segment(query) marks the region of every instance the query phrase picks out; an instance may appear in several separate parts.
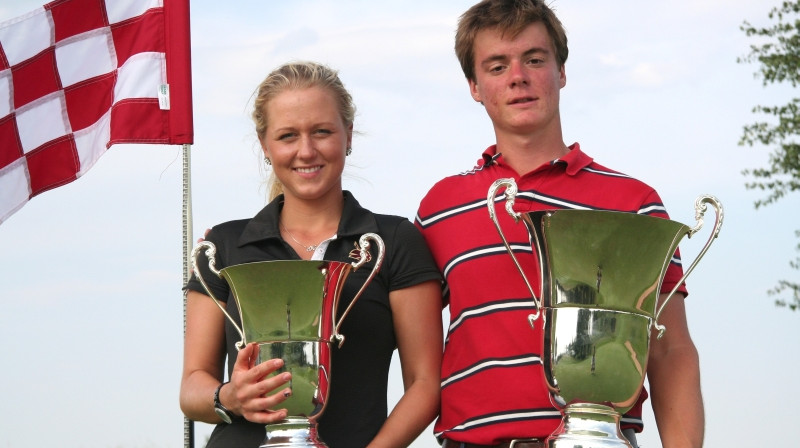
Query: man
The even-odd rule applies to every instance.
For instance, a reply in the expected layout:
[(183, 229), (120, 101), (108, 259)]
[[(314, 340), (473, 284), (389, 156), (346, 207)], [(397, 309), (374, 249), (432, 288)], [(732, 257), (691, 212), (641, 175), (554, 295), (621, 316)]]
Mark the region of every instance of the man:
[[(442, 367), (442, 408), (434, 430), (445, 448), (496, 447), (539, 447), (561, 422), (561, 413), (551, 404), (545, 383), (539, 350), (543, 336), (539, 323), (532, 331), (527, 320), (532, 304), (530, 295), (489, 218), (485, 205), (488, 189), (497, 178), (514, 178), (519, 188), (515, 208), (519, 212), (561, 208), (616, 210), (668, 218), (659, 195), (648, 185), (597, 164), (575, 144), (568, 146), (563, 142), (559, 108), (560, 89), (566, 85), (565, 63), (568, 53), (566, 34), (555, 14), (540, 0), (484, 0), (471, 8), (460, 18), (456, 35), (456, 51), (474, 100), (481, 103), (492, 121), (497, 143), (487, 148), (473, 170), (440, 180), (423, 199), (416, 219), (446, 280), (450, 320)], [(704, 414), (700, 388), (698, 355), (687, 328), (684, 304), (685, 290), (681, 288), (660, 317), (668, 329), (662, 340), (653, 339), (647, 372), (652, 404), (664, 447), (694, 447), (703, 445)], [(635, 446), (635, 431), (642, 431), (641, 407), (648, 394), (643, 390), (638, 403), (622, 418), (621, 427)], [(523, 225), (516, 225), (506, 213), (497, 212), (508, 241), (526, 245), (529, 236)], [(682, 277), (680, 262), (671, 264), (662, 286), (662, 300)], [(539, 272), (534, 253), (517, 254), (525, 272)], [(537, 275), (530, 275), (534, 292), (539, 290)], [(520, 444), (517, 439), (538, 439)]]

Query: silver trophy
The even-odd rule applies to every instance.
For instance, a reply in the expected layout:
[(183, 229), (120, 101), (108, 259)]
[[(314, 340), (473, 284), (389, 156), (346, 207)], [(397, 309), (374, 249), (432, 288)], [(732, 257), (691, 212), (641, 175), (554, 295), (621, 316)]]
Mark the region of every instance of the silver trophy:
[[(288, 410), (288, 418), (278, 423), (266, 425), (266, 438), (259, 448), (286, 447), (328, 447), (317, 435), (317, 422), (326, 406), (331, 378), (331, 346), (335, 341), (340, 347), (344, 342), (344, 336), (339, 331), (342, 322), (382, 265), (385, 249), (382, 239), (374, 233), (366, 233), (359, 240), (357, 262), (290, 260), (255, 262), (236, 265), (217, 270), (215, 266), (216, 247), (211, 242), (203, 241), (193, 249), (192, 258), (194, 272), (211, 297), (240, 334), (241, 340), (235, 345), (239, 349), (255, 341), (259, 346), (257, 363), (280, 357), (284, 362), (283, 368), (272, 375), (288, 371), (293, 375), (289, 385), (293, 394), (280, 405)], [(236, 302), (242, 324), (240, 328), (207, 286), (197, 266), (198, 256), (205, 249), (209, 269), (228, 283)], [(371, 273), (337, 321), (336, 314), (344, 282), (349, 274), (372, 259), (369, 252), (370, 240), (376, 244), (378, 253)]]
[[(533, 299), (535, 311), (527, 318), (532, 326), (541, 319), (543, 327), (544, 341), (541, 353), (545, 379), (553, 404), (561, 410), (563, 417), (560, 427), (546, 439), (548, 448), (611, 448), (632, 447), (619, 430), (619, 417), (636, 403), (645, 378), (652, 329), (657, 330), (659, 339), (666, 329), (657, 321), (665, 307), (719, 234), (723, 216), (721, 204), (712, 196), (700, 196), (695, 203), (696, 226), (692, 228), (671, 220), (630, 213), (588, 210), (559, 210), (519, 213), (512, 210), (518, 187), (513, 179), (498, 179), (489, 189), (487, 200), (489, 214)], [(683, 237), (690, 237), (701, 229), (707, 203), (714, 207), (717, 216), (714, 228), (701, 251), (660, 306), (659, 295), (666, 270)], [(506, 211), (517, 223), (521, 218), (527, 229), (531, 246), (538, 257), (540, 273), (525, 273), (507, 241), (495, 214), (496, 193), (505, 186)], [(540, 275), (541, 292), (536, 295), (527, 276)]]

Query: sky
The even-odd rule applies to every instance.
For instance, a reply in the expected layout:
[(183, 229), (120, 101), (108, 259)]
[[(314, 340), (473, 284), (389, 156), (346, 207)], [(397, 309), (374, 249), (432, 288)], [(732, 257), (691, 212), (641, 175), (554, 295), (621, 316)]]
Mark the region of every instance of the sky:
[[(706, 446), (778, 446), (800, 438), (795, 406), (800, 400), (799, 314), (775, 306), (767, 292), (781, 279), (798, 279), (788, 262), (797, 256), (795, 230), (800, 228), (800, 197), (796, 194), (757, 211), (752, 204), (766, 194), (746, 189), (743, 169), (767, 166), (769, 149), (738, 146), (743, 126), (761, 118), (752, 114), (753, 106), (784, 104), (799, 93), (786, 86), (765, 87), (754, 75), (758, 66), (736, 63), (753, 42), (738, 29), (743, 20), (768, 26), (767, 13), (779, 0), (677, 0), (670, 2), (555, 0), (551, 3), (567, 29), (570, 51), (560, 105), (565, 144), (576, 142), (599, 163), (648, 182), (661, 194), (673, 220), (694, 226), (694, 198), (706, 193), (718, 197), (725, 210), (720, 236), (688, 279), (687, 310), (690, 330), (699, 351), (706, 416)], [(0, 448), (20, 448), (58, 445), (64, 448), (172, 448), (184, 444), (183, 418), (178, 405), (183, 333), (182, 156), (179, 146), (116, 145), (86, 174), (75, 182), (37, 196), (0, 226), (0, 359)], [(315, 60), (338, 69), (358, 108), (353, 151), (344, 184), (368, 209), (412, 218), (424, 193), (440, 178), (469, 169), (495, 137), (483, 108), (472, 100), (452, 49), (456, 20), (474, 0), (376, 2), (365, 0), (304, 0), (285, 2), (192, 0), (191, 9), (195, 142), (191, 148), (192, 236), (222, 221), (253, 216), (266, 202), (265, 175), (250, 115), (254, 87), (275, 67), (290, 60)], [(37, 0), (16, 0), (0, 4), (0, 22), (28, 12), (43, 3)], [(639, 443), (646, 448), (661, 446), (649, 405)], [(698, 235), (681, 243), (683, 261), (694, 259), (708, 236), (709, 223)], [(402, 392), (398, 365), (391, 372), (389, 398), (393, 404)], [(211, 426), (195, 424), (196, 447), (202, 446)], [(418, 448), (436, 446), (429, 429), (411, 446)]]

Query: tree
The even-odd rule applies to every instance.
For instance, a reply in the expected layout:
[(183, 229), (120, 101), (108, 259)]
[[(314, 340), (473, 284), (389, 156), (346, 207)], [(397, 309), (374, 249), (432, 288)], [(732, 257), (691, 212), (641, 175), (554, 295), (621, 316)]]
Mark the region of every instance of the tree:
[[(800, 98), (793, 98), (788, 104), (776, 106), (755, 106), (752, 113), (772, 116), (772, 121), (761, 121), (745, 126), (739, 145), (753, 146), (757, 144), (772, 148), (768, 167), (744, 170), (743, 174), (754, 179), (746, 184), (746, 188), (766, 191), (768, 196), (755, 202), (755, 209), (774, 203), (789, 193), (800, 190)], [(749, 54), (736, 60), (740, 64), (757, 62), (761, 65), (755, 77), (762, 77), (764, 87), (776, 83), (789, 83), (796, 89), (800, 83), (800, 0), (782, 2), (782, 6), (773, 8), (768, 15), (769, 19), (777, 22), (766, 28), (758, 28), (746, 21), (739, 27), (748, 36), (767, 43), (751, 44)], [(782, 279), (768, 294), (777, 296), (776, 305), (789, 307), (793, 311), (800, 309), (800, 283)], [(790, 263), (792, 268), (800, 270), (800, 256)], [(789, 300), (782, 297), (783, 293), (790, 294)], [(800, 239), (800, 230), (795, 234)], [(800, 252), (800, 242), (796, 248)]]

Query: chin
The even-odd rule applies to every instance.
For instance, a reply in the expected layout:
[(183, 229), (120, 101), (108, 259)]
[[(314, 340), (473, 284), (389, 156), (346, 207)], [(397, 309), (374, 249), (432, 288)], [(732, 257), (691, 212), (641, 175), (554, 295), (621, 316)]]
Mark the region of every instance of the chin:
[(338, 188), (332, 187), (331, 188), (321, 189), (323, 188), (303, 189), (291, 190), (290, 193), (295, 199), (306, 201), (318, 201), (334, 194), (338, 194), (341, 195), (342, 189), (341, 187)]

